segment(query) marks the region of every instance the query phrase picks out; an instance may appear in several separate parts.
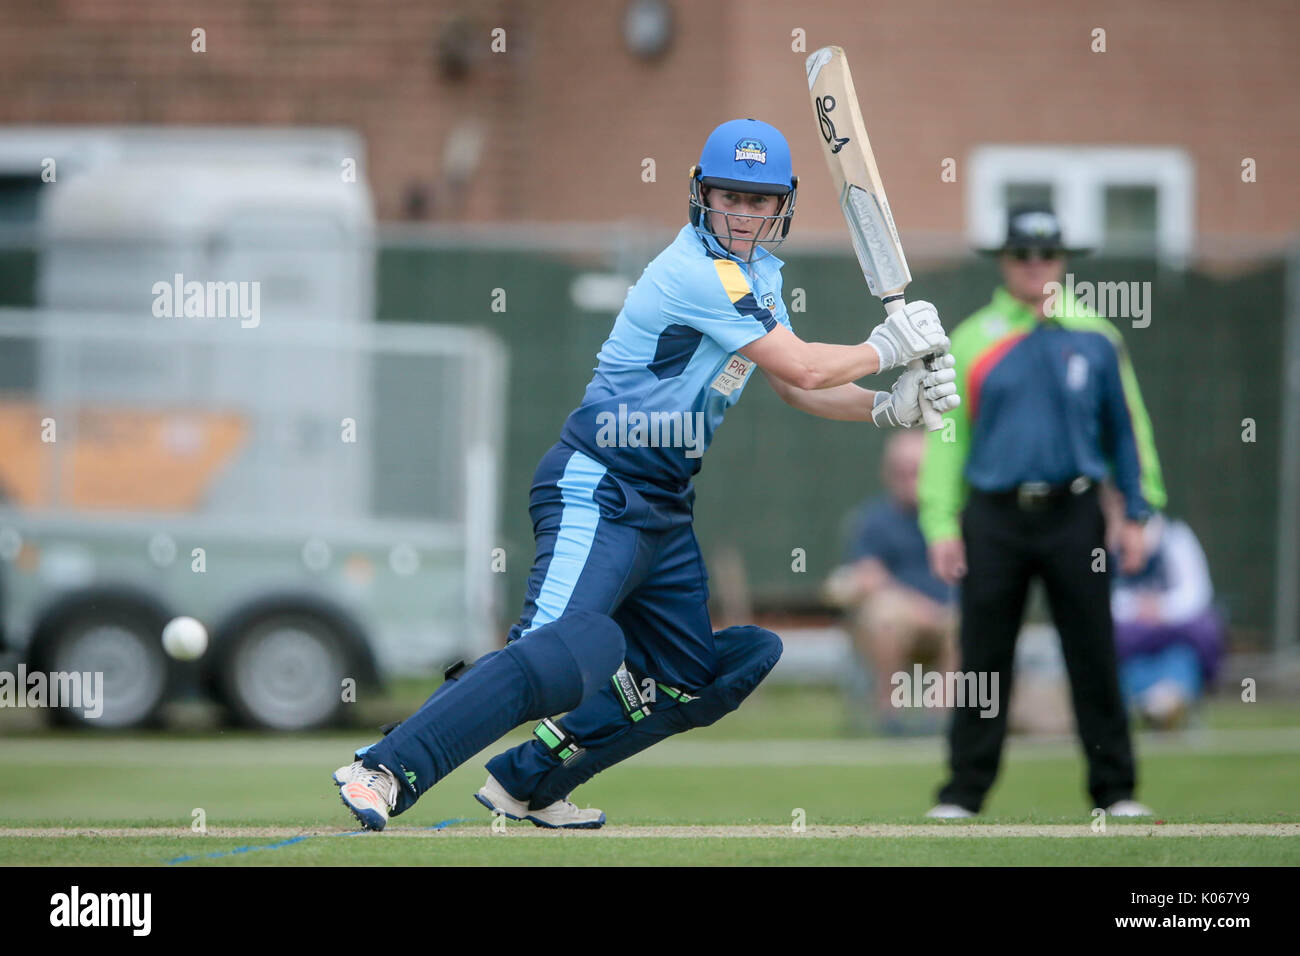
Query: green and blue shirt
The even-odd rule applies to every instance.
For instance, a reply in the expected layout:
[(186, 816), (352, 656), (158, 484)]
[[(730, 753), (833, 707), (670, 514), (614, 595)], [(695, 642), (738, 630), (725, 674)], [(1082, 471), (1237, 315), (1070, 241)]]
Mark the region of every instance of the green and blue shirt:
[(1000, 287), (991, 303), (957, 326), (950, 335), (962, 405), (945, 415), (944, 428), (930, 433), (918, 486), (920, 525), (929, 543), (960, 537), (959, 517), (969, 488), (993, 492), (1011, 490), (1026, 482), (1066, 483), (1083, 474), (1098, 482), (1110, 476), (1125, 497), (1127, 516), (1139, 520), (1164, 507), (1166, 496), (1149, 420), (1121, 335), (1112, 324), (1066, 297), (1060, 318), (1043, 318)]

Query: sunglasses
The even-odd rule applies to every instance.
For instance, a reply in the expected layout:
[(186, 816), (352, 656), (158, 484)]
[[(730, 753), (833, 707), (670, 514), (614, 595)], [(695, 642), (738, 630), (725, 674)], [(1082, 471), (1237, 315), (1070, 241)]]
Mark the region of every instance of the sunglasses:
[(1061, 251), (1056, 249), (1034, 249), (1020, 248), (1012, 251), (1012, 255), (1014, 259), (1020, 262), (1026, 262), (1038, 259), (1045, 261), (1054, 261), (1061, 257)]

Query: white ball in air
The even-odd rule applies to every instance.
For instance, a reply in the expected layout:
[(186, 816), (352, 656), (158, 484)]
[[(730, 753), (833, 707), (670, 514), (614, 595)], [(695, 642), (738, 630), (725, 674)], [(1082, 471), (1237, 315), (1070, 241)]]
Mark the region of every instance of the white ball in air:
[(184, 661), (198, 659), (208, 647), (208, 634), (204, 625), (193, 617), (181, 616), (170, 621), (165, 627), (162, 634), (162, 643), (165, 650), (172, 658)]

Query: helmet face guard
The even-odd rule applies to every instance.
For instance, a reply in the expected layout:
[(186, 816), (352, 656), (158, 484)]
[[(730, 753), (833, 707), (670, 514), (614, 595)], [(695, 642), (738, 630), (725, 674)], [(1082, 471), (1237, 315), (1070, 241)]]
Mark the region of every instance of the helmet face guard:
[[(702, 238), (710, 237), (730, 255), (748, 264), (754, 261), (756, 251), (763, 247), (770, 254), (788, 235), (795, 204), (797, 179), (792, 172), (789, 146), (784, 136), (776, 127), (752, 117), (726, 121), (715, 128), (706, 139), (698, 163), (690, 172), (689, 220)], [(707, 188), (749, 194), (780, 196), (775, 216), (757, 216), (706, 207), (702, 194)], [(728, 217), (751, 220), (757, 226), (753, 238), (732, 235), (731, 221)], [(731, 250), (738, 243), (747, 243), (749, 252), (744, 258)]]
[[(752, 262), (758, 249), (763, 248), (770, 254), (785, 241), (790, 230), (797, 197), (798, 177), (792, 175), (790, 187), (702, 176), (699, 165), (691, 167), (688, 215), (690, 222), (700, 235), (713, 237), (723, 249), (748, 264)], [(776, 214), (767, 216), (723, 211), (706, 205), (702, 197), (703, 189), (723, 190), (741, 193), (775, 195), (781, 197)], [(758, 223), (753, 238), (735, 237), (731, 231), (730, 218), (741, 218)], [(748, 253), (743, 258), (732, 251), (737, 242), (749, 243)], [(709, 217), (710, 212), (715, 214), (714, 224), (720, 219), (725, 228), (725, 233), (715, 232)]]

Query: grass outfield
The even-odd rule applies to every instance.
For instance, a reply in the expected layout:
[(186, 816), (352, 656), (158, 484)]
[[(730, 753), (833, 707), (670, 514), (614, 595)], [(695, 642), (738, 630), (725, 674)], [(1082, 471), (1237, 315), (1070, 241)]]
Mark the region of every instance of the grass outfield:
[(29, 865), (157, 865), (175, 859), (178, 866), (329, 866), (352, 865), (395, 866), (445, 865), (468, 866), (712, 865), (1069, 866), (1091, 865), (1104, 866), (1293, 866), (1300, 861), (1300, 837), (1172, 837), (1163, 839), (970, 837), (774, 838), (746, 837), (684, 839), (607, 837), (596, 834), (554, 834), (542, 839), (523, 839), (507, 834), (470, 839), (443, 838), (409, 839), (371, 835), (352, 837), (313, 837), (295, 844), (249, 852), (248, 847), (283, 843), (278, 840), (255, 841), (219, 838), (163, 838), (71, 837), (38, 839), (0, 838), (0, 850), (9, 861), (8, 843), (25, 843), (20, 862)]
[[(1093, 834), (1076, 743), (1013, 740), (981, 823), (996, 826), (975, 837), (964, 823), (936, 832), (922, 816), (942, 775), (942, 740), (731, 740), (702, 733), (674, 739), (594, 779), (574, 796), (579, 803), (605, 808), (612, 827), (599, 832), (540, 834), (527, 824), (508, 824), (505, 833), (492, 833), (489, 816), (470, 796), (483, 780), (483, 754), (438, 785), (384, 834), (349, 835), (350, 820), (327, 777), (365, 734), (288, 738), (227, 732), (199, 737), (42, 734), (3, 741), (9, 772), (0, 781), (0, 864), (115, 865), (171, 865), (611, 864), (1294, 865), (1300, 863), (1300, 827), (1275, 827), (1265, 833), (1222, 835), (1211, 828), (1182, 836), (1176, 824), (1300, 824), (1300, 728), (1266, 727), (1205, 730), (1172, 738), (1139, 737), (1141, 798), (1155, 807), (1162, 824), (1109, 822), (1106, 834)], [(727, 826), (725, 835), (624, 836), (627, 827)], [(829, 825), (912, 824), (911, 830), (827, 837)], [(61, 828), (162, 828), (175, 834), (66, 835)], [(997, 825), (1056, 824), (1066, 828), (1049, 836)], [(211, 835), (193, 834), (190, 828), (194, 809), (203, 809)], [(800, 810), (810, 829), (800, 836), (786, 833)], [(275, 832), (222, 835), (223, 829), (274, 826)], [(14, 835), (16, 828), (47, 828), (43, 835)], [(452, 820), (447, 831), (421, 830)]]

